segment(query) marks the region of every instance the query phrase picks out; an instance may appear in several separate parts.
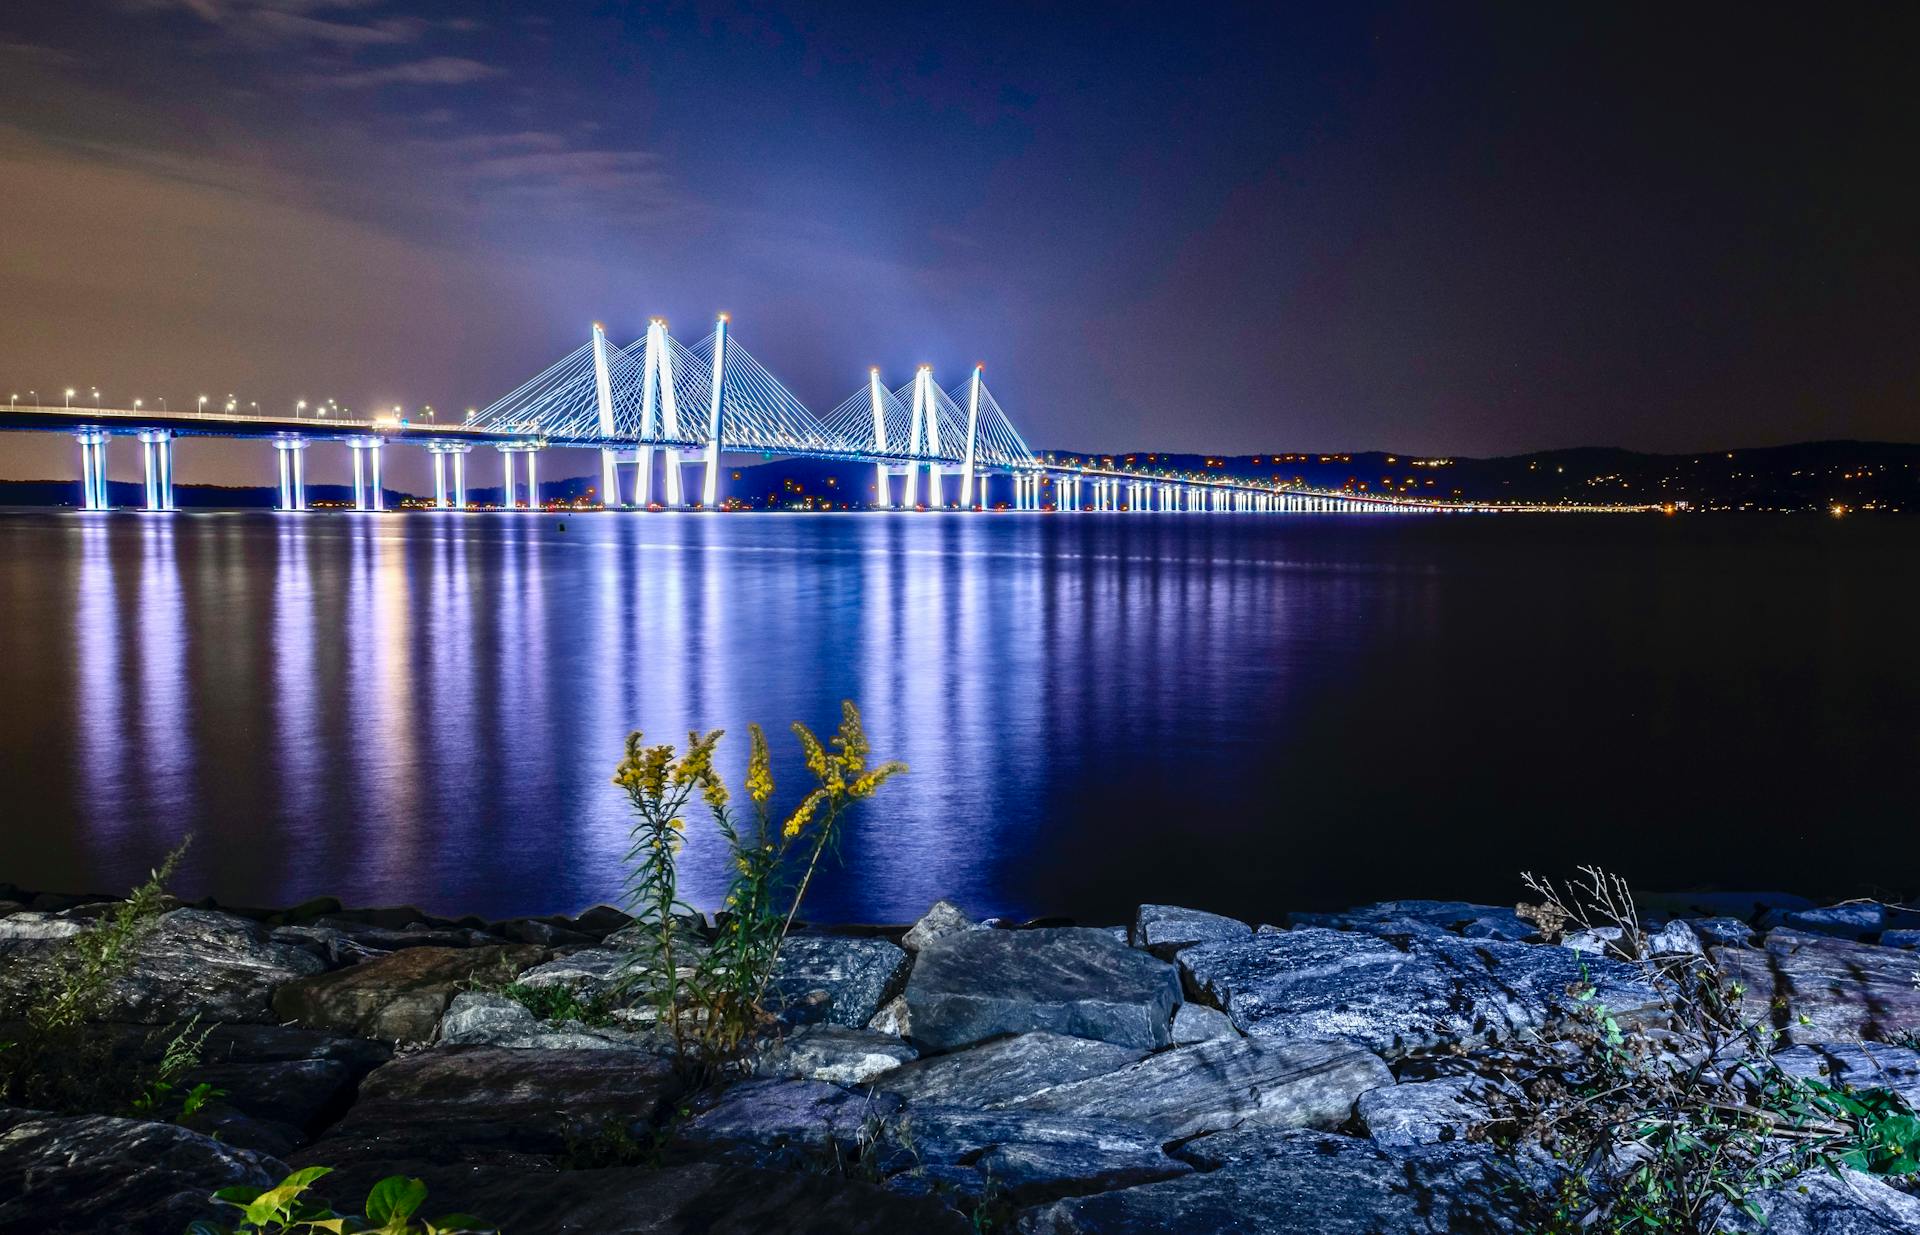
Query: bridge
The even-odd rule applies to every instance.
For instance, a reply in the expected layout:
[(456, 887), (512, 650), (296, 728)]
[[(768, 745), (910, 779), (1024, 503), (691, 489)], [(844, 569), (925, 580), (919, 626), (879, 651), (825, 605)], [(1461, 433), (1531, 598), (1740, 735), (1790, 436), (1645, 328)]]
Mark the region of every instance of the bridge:
[(891, 390), (873, 368), (866, 383), (824, 416), (813, 413), (734, 339), (724, 314), (704, 341), (687, 348), (656, 318), (641, 338), (619, 348), (596, 323), (583, 346), (460, 423), (416, 423), (397, 418), (322, 419), (242, 413), (10, 404), (0, 416), (0, 428), (71, 432), (81, 447), (80, 504), (86, 510), (108, 510), (107, 449), (113, 436), (135, 437), (142, 450), (146, 510), (173, 511), (173, 447), (177, 439), (209, 436), (264, 439), (274, 447), (279, 510), (307, 511), (305, 453), (316, 443), (344, 444), (351, 452), (355, 510), (383, 511), (382, 451), (389, 446), (414, 445), (432, 455), (436, 509), (468, 510), (468, 456), (477, 448), (498, 453), (506, 508), (539, 509), (538, 459), (554, 447), (597, 451), (601, 463), (599, 495), (605, 509), (724, 509), (720, 460), (729, 453), (837, 460), (874, 467), (876, 506), (886, 509), (1139, 512), (1476, 511), (1559, 509), (1364, 494), (1042, 456), (1030, 448), (976, 367), (960, 382), (943, 390), (927, 365)]

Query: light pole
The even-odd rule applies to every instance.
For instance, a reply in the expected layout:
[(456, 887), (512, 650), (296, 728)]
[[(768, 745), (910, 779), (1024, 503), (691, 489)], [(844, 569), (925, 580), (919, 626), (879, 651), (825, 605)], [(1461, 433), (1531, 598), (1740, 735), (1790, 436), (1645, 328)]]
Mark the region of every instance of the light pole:
[(143, 405), (143, 400), (136, 398), (133, 402), (133, 407), (136, 411), (141, 409)]
[(95, 400), (97, 410), (100, 405), (100, 393), (98, 388), (92, 388), (92, 394)]
[(198, 396), (198, 409), (201, 414), (204, 414), (204, 409), (207, 402), (207, 396), (203, 395)]
[(302, 418), (307, 405), (305, 400), (301, 400), (296, 403), (296, 418)]
[(163, 413), (167, 411), (167, 404), (166, 399), (163, 395), (159, 400)]
[(16, 406), (18, 397), (17, 392), (10, 394), (10, 409)]
[(71, 398), (75, 395), (75, 390), (71, 388), (67, 388), (64, 393), (65, 395), (65, 407), (70, 409), (71, 403)]

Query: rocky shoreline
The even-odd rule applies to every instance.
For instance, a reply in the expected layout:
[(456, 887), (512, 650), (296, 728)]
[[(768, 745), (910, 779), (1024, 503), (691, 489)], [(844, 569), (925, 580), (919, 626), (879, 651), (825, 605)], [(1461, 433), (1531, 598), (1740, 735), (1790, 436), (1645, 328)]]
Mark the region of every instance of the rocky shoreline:
[[(1536, 1230), (1568, 1167), (1501, 1123), (1529, 1083), (1512, 1050), (1599, 1004), (1627, 1030), (1657, 1032), (1670, 1011), (1649, 960), (1690, 957), (1728, 976), (1743, 1008), (1776, 1028), (1781, 1069), (1920, 1098), (1920, 911), (1865, 902), (1826, 907), (1725, 897), (1671, 901), (1646, 923), (1644, 958), (1626, 958), (1605, 931), (1544, 932), (1510, 907), (1407, 900), (1256, 924), (1175, 906), (1143, 905), (1129, 924), (1102, 928), (979, 922), (945, 901), (908, 928), (797, 932), (782, 950), (772, 986), (777, 1023), (737, 1067), (693, 1072), (672, 1058), (648, 1010), (610, 999), (629, 919), (617, 909), (495, 922), (435, 917), (407, 907), (349, 910), (327, 898), (278, 912), (185, 904), (162, 912), (88, 1033), (114, 1058), (156, 1059), (170, 1028), (193, 1021), (209, 1031), (187, 1083), (219, 1095), (173, 1120), (0, 1107), (0, 1232), (179, 1232), (198, 1217), (223, 1220), (207, 1194), (233, 1184), (267, 1187), (302, 1165), (334, 1167), (322, 1190), (343, 1210), (392, 1173), (424, 1178), (437, 1206), (479, 1214), (505, 1232), (856, 1232), (1008, 1230), (1043, 1235), (1176, 1231), (1422, 1233)], [(1920, 1197), (1887, 1175), (1812, 1171), (1721, 1214), (1717, 1230), (1854, 1234), (1920, 1230)], [(105, 899), (0, 888), (0, 1044), (20, 1036), (41, 962), (113, 909)]]

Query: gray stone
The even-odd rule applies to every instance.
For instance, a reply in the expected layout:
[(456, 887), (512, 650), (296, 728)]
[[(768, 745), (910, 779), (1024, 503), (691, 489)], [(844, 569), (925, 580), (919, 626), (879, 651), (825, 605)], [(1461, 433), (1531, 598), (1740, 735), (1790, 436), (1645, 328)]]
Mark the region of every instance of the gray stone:
[(1746, 920), (1733, 917), (1688, 919), (1688, 924), (1698, 938), (1708, 945), (1731, 946), (1749, 946), (1755, 930)]
[(896, 996), (883, 1005), (865, 1027), (869, 1029), (903, 1038), (911, 1037), (911, 1014), (903, 995)]
[(1171, 1028), (1171, 1040), (1175, 1045), (1189, 1044), (1218, 1039), (1235, 1038), (1241, 1036), (1229, 1017), (1218, 1009), (1195, 1003), (1184, 1003), (1175, 1011)]
[(1361, 1095), (1357, 1103), (1357, 1114), (1374, 1142), (1385, 1149), (1400, 1149), (1465, 1140), (1470, 1127), (1491, 1117), (1485, 1103), (1476, 1096), (1484, 1082), (1466, 1075), (1380, 1087)]
[(1896, 929), (1883, 932), (1879, 941), (1881, 946), (1911, 950), (1920, 949), (1920, 929)]
[(798, 1170), (842, 1169), (875, 1154), (887, 1122), (897, 1118), (904, 1105), (899, 1097), (880, 1091), (859, 1093), (820, 1081), (765, 1079), (735, 1084), (709, 1101), (677, 1130), (677, 1143), (739, 1163)]
[(1164, 1153), (1158, 1135), (1122, 1120), (1010, 1111), (984, 1111), (942, 1106), (912, 1106), (880, 1126), (877, 1165), (889, 1173), (931, 1166), (971, 1166), (1016, 1204), (1028, 1204), (1072, 1193), (1110, 1189), (1188, 1174), (1191, 1166)]
[(1723, 1213), (1714, 1231), (1742, 1235), (1911, 1235), (1920, 1229), (1920, 1199), (1870, 1176), (1845, 1169), (1836, 1175), (1816, 1169), (1807, 1171), (1779, 1189), (1751, 1196), (1762, 1213), (1759, 1218), (1735, 1211)]
[(208, 1195), (221, 1187), (246, 1185), (264, 1188), (283, 1179), (287, 1168), (271, 1157), (222, 1143), (176, 1125), (97, 1116), (63, 1116), (0, 1107), (0, 1231), (58, 1235), (98, 1235), (102, 1232), (175, 1235), (200, 1218), (228, 1221), (234, 1211), (211, 1203)]
[(1624, 932), (1620, 927), (1606, 926), (1595, 928), (1578, 930), (1567, 933), (1560, 941), (1561, 946), (1583, 955), (1594, 956), (1619, 955), (1619, 944)]
[(524, 1006), (504, 995), (469, 991), (456, 994), (439, 1023), (439, 1041), (449, 1045), (482, 1045), (513, 1049), (558, 1050), (659, 1050), (669, 1044), (650, 1032), (586, 1025), (577, 1021), (542, 1021)]
[(864, 1084), (916, 1058), (917, 1051), (900, 1038), (871, 1030), (824, 1024), (805, 1027), (779, 1041), (754, 1061), (756, 1075), (818, 1080), (849, 1087)]
[[(893, 1189), (835, 1175), (792, 1173), (712, 1163), (561, 1171), (512, 1166), (419, 1167), (429, 1187), (428, 1214), (457, 1209), (472, 1212), (512, 1235), (829, 1235), (965, 1235), (973, 1229), (968, 1220), (935, 1195), (903, 1195)], [(371, 1171), (343, 1172), (322, 1182), (342, 1181), (335, 1195), (359, 1198), (374, 1177)]]
[(931, 1050), (948, 1050), (1005, 1034), (1044, 1030), (1141, 1047), (1158, 1047), (1169, 1043), (1171, 1013), (1180, 1000), (1179, 976), (1169, 964), (1120, 944), (1103, 931), (1083, 928), (972, 931), (940, 940), (921, 953), (906, 988), (915, 1039)]
[(1724, 976), (1743, 986), (1743, 1014), (1769, 1022), (1790, 1042), (1890, 1041), (1920, 1029), (1920, 960), (1912, 952), (1777, 929), (1766, 936), (1762, 949), (1714, 948), (1709, 952)]
[(1158, 1235), (1163, 1232), (1207, 1232), (1214, 1235), (1474, 1235), (1521, 1230), (1528, 1185), (1488, 1147), (1441, 1146), (1390, 1155), (1366, 1140), (1311, 1132), (1225, 1133), (1191, 1142), (1181, 1153), (1203, 1168), (1200, 1173), (1161, 1182), (1059, 1201), (1023, 1212), (1017, 1229), (1025, 1235)]
[(905, 934), (900, 944), (909, 953), (917, 953), (936, 940), (958, 933), (986, 928), (972, 920), (961, 908), (950, 901), (943, 899), (936, 902)]
[[(301, 949), (272, 942), (259, 924), (233, 915), (194, 909), (178, 909), (161, 914), (133, 946), (131, 968), (108, 984), (97, 1015), (100, 1020), (147, 1023), (183, 1022), (197, 1015), (205, 1022), (256, 1022), (271, 1019), (270, 999), (278, 986), (325, 969), (325, 962)], [(31, 1002), (46, 975), (38, 966), (25, 962), (0, 971), (0, 1003)]]
[(1132, 926), (1130, 940), (1133, 946), (1149, 950), (1169, 960), (1180, 949), (1200, 943), (1243, 938), (1250, 934), (1252, 928), (1244, 922), (1207, 912), (1174, 906), (1149, 904), (1140, 906)]
[(503, 943), (503, 939), (469, 927), (451, 926), (438, 927), (416, 920), (404, 925), (386, 925), (362, 922), (330, 914), (301, 925), (337, 933), (340, 937), (362, 948), (377, 952), (384, 952), (416, 947), (472, 947)]
[(369, 947), (357, 942), (339, 929), (308, 924), (279, 925), (270, 929), (269, 937), (273, 942), (302, 949), (319, 958), (331, 969), (361, 962), (383, 954), (384, 950)]
[(1103, 1075), (1051, 1087), (1008, 1105), (1014, 1108), (1129, 1121), (1168, 1141), (1241, 1126), (1333, 1128), (1350, 1119), (1356, 1099), (1368, 1090), (1394, 1084), (1392, 1075), (1380, 1057), (1346, 1042), (1294, 1042), (1276, 1045), (1236, 1038), (1167, 1050)]
[(1569, 991), (1591, 980), (1599, 1000), (1625, 1025), (1664, 1020), (1661, 998), (1637, 966), (1578, 954), (1563, 948), (1429, 934), (1409, 938), (1403, 947), (1366, 934), (1312, 928), (1258, 935), (1245, 941), (1204, 945), (1181, 952), (1179, 962), (1190, 986), (1227, 1011), (1241, 1032), (1271, 1041), (1345, 1037), (1391, 1058), (1413, 1051), (1462, 1043), (1484, 1043), (1539, 1028), (1568, 1014), (1576, 1003)]
[(1858, 1089), (1885, 1088), (1897, 1091), (1916, 1109), (1920, 1109), (1920, 1051), (1878, 1043), (1824, 1043), (1794, 1046), (1775, 1053), (1774, 1060), (1781, 1070), (1795, 1077), (1821, 1079), (1833, 1084)]
[(560, 1154), (609, 1130), (645, 1138), (665, 1105), (678, 1097), (679, 1085), (668, 1062), (641, 1052), (594, 1049), (516, 1050), (491, 1047), (444, 1046), (400, 1056), (369, 1074), (362, 1083), (358, 1100), (323, 1140), (303, 1150), (295, 1161), (335, 1165), (346, 1162), (415, 1160), (453, 1162), (482, 1153)]
[(1144, 1049), (1041, 1031), (1036, 1031), (990, 1041), (971, 1048), (910, 1063), (875, 1078), (874, 1086), (915, 1101), (992, 1108), (1012, 1103), (1052, 1087), (1112, 1072), (1144, 1058)]
[(1873, 901), (1855, 901), (1827, 907), (1786, 912), (1781, 924), (1788, 929), (1859, 941), (1876, 937), (1890, 925), (1888, 907)]
[(590, 948), (569, 953), (523, 971), (515, 980), (522, 984), (533, 987), (565, 986), (584, 1002), (605, 998), (613, 992), (632, 953), (608, 948)]
[(29, 911), (18, 911), (0, 918), (0, 941), (28, 940), (33, 941), (66, 939), (81, 934), (90, 925), (85, 921), (52, 913)]
[(464, 949), (422, 947), (405, 949), (354, 966), (284, 984), (274, 992), (273, 1013), (304, 1026), (390, 1041), (426, 1042), (433, 1038), (440, 1018), (457, 993), (472, 986), (507, 981), (544, 958), (541, 950), (524, 944)]
[(1647, 951), (1654, 956), (1672, 956), (1685, 955), (1704, 956), (1704, 949), (1699, 934), (1684, 920), (1677, 919), (1647, 934)]
[(1331, 914), (1296, 913), (1288, 916), (1292, 926), (1348, 930), (1385, 936), (1446, 933), (1516, 941), (1532, 937), (1536, 928), (1519, 917), (1513, 907), (1480, 905), (1468, 902), (1412, 899), (1381, 902)]
[(822, 1022), (849, 1027), (865, 1027), (886, 1000), (896, 994), (910, 964), (906, 952), (886, 939), (797, 935), (789, 937), (781, 948), (768, 989), (771, 1001), (791, 1024)]

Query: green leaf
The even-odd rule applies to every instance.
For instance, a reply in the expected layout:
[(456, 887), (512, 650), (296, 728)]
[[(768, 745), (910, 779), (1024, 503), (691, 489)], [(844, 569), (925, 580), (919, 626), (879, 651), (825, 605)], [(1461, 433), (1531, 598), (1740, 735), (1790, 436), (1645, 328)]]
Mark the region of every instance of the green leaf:
[(374, 1222), (403, 1226), (424, 1201), (428, 1190), (424, 1180), (395, 1175), (381, 1180), (369, 1192), (365, 1208), (366, 1216)]
[(212, 1194), (210, 1199), (225, 1204), (243, 1207), (258, 1197), (263, 1190), (258, 1188), (246, 1185), (233, 1185), (221, 1189)]

